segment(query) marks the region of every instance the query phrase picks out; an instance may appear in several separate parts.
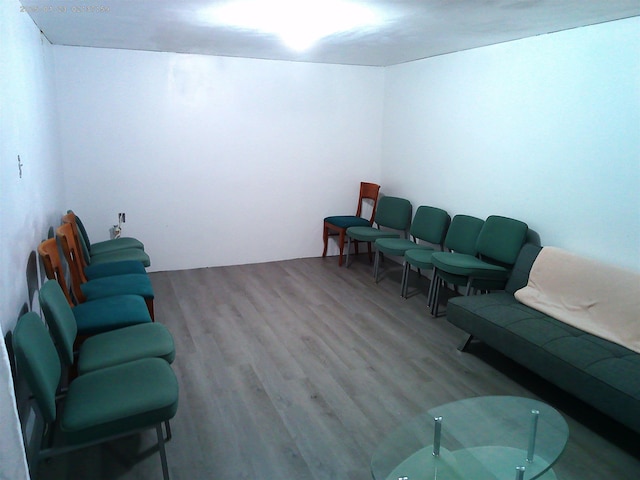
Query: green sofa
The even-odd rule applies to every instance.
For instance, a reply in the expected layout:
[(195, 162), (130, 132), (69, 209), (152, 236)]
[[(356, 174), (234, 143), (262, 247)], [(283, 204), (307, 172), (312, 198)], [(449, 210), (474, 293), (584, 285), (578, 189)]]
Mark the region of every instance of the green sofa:
[(477, 338), (554, 384), (635, 431), (640, 433), (640, 354), (614, 343), (576, 328), (520, 303), (513, 295), (516, 291), (527, 285), (530, 269), (543, 247), (526, 243), (520, 253), (505, 291), (480, 295), (451, 298), (447, 308), (447, 320), (470, 335), (459, 347), (463, 352), (472, 338)]

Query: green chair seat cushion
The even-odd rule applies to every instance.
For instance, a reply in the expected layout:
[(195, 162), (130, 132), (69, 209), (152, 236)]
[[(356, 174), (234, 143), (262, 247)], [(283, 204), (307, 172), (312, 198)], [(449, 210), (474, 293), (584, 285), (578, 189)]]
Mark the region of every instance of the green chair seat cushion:
[(365, 242), (375, 242), (379, 238), (391, 238), (400, 237), (399, 233), (394, 232), (385, 230), (381, 230), (373, 227), (365, 226), (357, 226), (348, 228), (346, 232), (349, 237), (355, 240)]
[(390, 255), (402, 256), (408, 250), (412, 249), (429, 250), (434, 251), (433, 247), (416, 243), (410, 240), (402, 238), (380, 238), (375, 241), (375, 247), (381, 252)]
[(83, 443), (152, 426), (173, 418), (178, 408), (179, 387), (174, 373), (167, 362), (158, 358), (147, 358), (104, 369), (91, 372), (78, 377), (70, 384), (60, 425), (67, 441), (72, 444)]
[[(506, 278), (473, 278), (471, 287), (482, 290), (503, 290), (508, 279)], [(438, 269), (437, 274), (440, 279), (449, 284), (460, 286), (467, 286), (469, 279), (469, 277), (465, 275), (458, 275), (445, 272)]]
[(129, 249), (124, 249), (98, 254), (91, 254), (89, 264), (92, 265), (114, 262), (125, 261), (137, 261), (142, 263), (146, 267), (150, 267), (150, 258), (143, 250), (135, 248), (131, 248)]
[(345, 229), (356, 226), (361, 226), (370, 227), (371, 224), (368, 220), (358, 216), (348, 215), (346, 216), (332, 216), (324, 218), (324, 222), (329, 223), (337, 227)]
[(430, 250), (426, 249), (410, 249), (405, 251), (404, 256), (405, 261), (417, 268), (424, 269), (433, 269), (432, 258), (433, 253), (435, 253), (433, 249)]
[(452, 252), (435, 252), (432, 256), (432, 264), (439, 270), (448, 273), (470, 277), (490, 279), (506, 279), (509, 272), (507, 268), (489, 263), (485, 262), (474, 256), (470, 255)]
[(142, 242), (132, 237), (122, 237), (120, 238), (112, 239), (94, 243), (90, 243), (89, 248), (91, 255), (97, 255), (114, 251), (133, 248), (144, 250), (144, 246)]
[(108, 297), (87, 301), (72, 308), (79, 335), (90, 335), (139, 324), (151, 323), (150, 313), (144, 299), (138, 295), (127, 294)]
[(89, 300), (117, 295), (121, 295), (130, 294), (139, 295), (145, 299), (154, 298), (154, 292), (148, 275), (134, 274), (127, 274), (108, 277), (98, 278), (85, 283), (80, 286), (83, 293)]
[(85, 275), (89, 280), (104, 277), (126, 274), (147, 274), (146, 270), (144, 266), (140, 261), (134, 260), (128, 260), (126, 261), (121, 261), (88, 265), (84, 270)]
[(93, 371), (117, 365), (144, 358), (160, 358), (170, 363), (175, 359), (175, 345), (172, 335), (166, 327), (159, 323), (144, 323), (107, 332), (93, 336), (85, 340), (80, 348), (77, 367), (80, 375)]
[[(112, 250), (117, 250), (125, 248), (133, 248), (144, 249), (144, 245), (137, 239), (130, 237), (123, 237), (92, 243), (89, 238), (88, 233), (81, 219), (74, 212), (76, 225), (80, 235), (81, 242), (87, 250), (85, 253), (91, 252), (93, 254), (105, 253)], [(68, 210), (68, 213), (72, 213), (74, 210)]]

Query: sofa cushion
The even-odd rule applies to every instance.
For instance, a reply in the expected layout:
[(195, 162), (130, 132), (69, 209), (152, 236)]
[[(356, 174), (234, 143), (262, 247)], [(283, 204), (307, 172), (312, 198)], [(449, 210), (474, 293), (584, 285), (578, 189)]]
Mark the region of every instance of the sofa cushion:
[(448, 321), (481, 340), (544, 378), (585, 401), (640, 433), (640, 355), (626, 348), (568, 325), (520, 303), (510, 293), (498, 292), (485, 295), (451, 298), (447, 310)]

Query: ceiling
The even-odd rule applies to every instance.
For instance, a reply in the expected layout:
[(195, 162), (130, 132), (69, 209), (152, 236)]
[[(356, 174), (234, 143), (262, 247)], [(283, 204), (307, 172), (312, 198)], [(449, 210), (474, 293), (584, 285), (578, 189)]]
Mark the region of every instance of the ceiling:
[[(640, 0), (350, 0), (371, 7), (382, 17), (381, 23), (327, 36), (306, 51), (296, 51), (285, 46), (276, 35), (240, 27), (211, 23), (202, 15), (205, 9), (223, 4), (229, 0), (21, 0), (23, 7), (52, 44), (91, 47), (172, 52), (308, 62), (375, 66), (386, 66), (468, 49), (640, 15)], [(293, 17), (293, 12), (280, 15)], [(259, 0), (264, 4), (271, 0)]]

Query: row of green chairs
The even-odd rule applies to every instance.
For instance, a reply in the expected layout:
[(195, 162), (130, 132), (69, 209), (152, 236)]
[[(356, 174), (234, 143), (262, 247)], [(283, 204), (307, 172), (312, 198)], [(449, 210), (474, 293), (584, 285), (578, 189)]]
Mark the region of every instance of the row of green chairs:
[(144, 244), (137, 239), (130, 237), (121, 237), (94, 243), (91, 242), (86, 229), (81, 219), (70, 209), (67, 214), (63, 218), (63, 223), (69, 223), (72, 225), (80, 247), (82, 248), (82, 254), (87, 265), (97, 265), (107, 263), (112, 263), (117, 261), (134, 260), (142, 263), (144, 267), (150, 267), (150, 259), (144, 250)]
[(375, 246), (374, 277), (376, 283), (380, 280), (381, 259), (384, 254), (403, 258), (403, 268), (401, 284), (401, 294), (405, 299), (408, 295), (409, 275), (412, 267), (417, 268), (419, 276), (423, 270), (433, 270), (428, 299), (431, 315), (439, 315), (439, 298), (440, 288), (443, 283), (465, 287), (465, 296), (480, 290), (503, 289), (518, 254), (527, 237), (528, 225), (518, 220), (496, 215), (489, 216), (486, 221), (467, 215), (456, 215), (452, 220), (445, 210), (431, 206), (419, 206), (412, 220), (412, 205), (407, 199), (396, 197), (381, 197), (371, 225), (357, 225), (346, 228), (347, 246), (347, 268), (349, 263), (351, 241), (364, 242)]
[[(129, 331), (117, 330), (94, 337), (86, 341), (81, 350), (83, 368), (79, 375), (72, 380), (66, 388), (60, 389), (61, 382), (64, 378), (61, 357), (68, 360), (70, 355), (69, 344), (57, 344), (59, 352), (40, 317), (31, 311), (18, 320), (12, 336), (13, 348), (18, 373), (27, 383), (33, 396), (36, 414), (42, 418), (44, 424), (43, 437), (31, 463), (36, 465), (42, 460), (153, 428), (156, 432), (164, 480), (169, 480), (169, 474), (164, 443), (171, 439), (170, 421), (177, 413), (179, 392), (177, 379), (167, 359), (138, 351), (139, 355), (133, 356), (122, 350), (140, 342), (143, 332), (132, 326)], [(70, 340), (72, 335), (71, 322), (60, 326), (60, 339)], [(47, 283), (59, 287), (54, 280)], [(167, 436), (161, 427), (164, 423)]]
[[(68, 264), (72, 287), (68, 289), (56, 237), (43, 241), (38, 248), (48, 279), (42, 286), (39, 293), (40, 304), (47, 327), (34, 312), (20, 318), (13, 335), (17, 367), (30, 387), (45, 424), (52, 427), (46, 429), (42, 445), (49, 444), (36, 453), (36, 461), (148, 428), (156, 428), (164, 480), (169, 477), (164, 444), (171, 436), (169, 421), (177, 412), (178, 396), (177, 381), (169, 365), (175, 358), (174, 339), (166, 327), (153, 321), (153, 291), (142, 260), (133, 260), (137, 254), (126, 253), (133, 250), (144, 252), (142, 244), (134, 239), (102, 242), (101, 261), (96, 264), (87, 264), (77, 238), (82, 235), (69, 213), (55, 233)], [(61, 391), (65, 395), (64, 407), (60, 412), (55, 402)], [(88, 268), (96, 265), (88, 279)], [(167, 437), (162, 432), (162, 422), (166, 427)], [(65, 381), (73, 378), (68, 387)]]
[(522, 221), (497, 215), (491, 215), (485, 220), (478, 232), (473, 244), (475, 230), (472, 224), (469, 228), (468, 236), (462, 239), (462, 249), (453, 243), (448, 252), (434, 252), (431, 258), (433, 273), (429, 296), (430, 313), (434, 316), (438, 316), (439, 310), (439, 293), (442, 283), (466, 287), (464, 294), (468, 295), (477, 291), (500, 290), (504, 288), (521, 249), (526, 241), (528, 233), (528, 225)]

